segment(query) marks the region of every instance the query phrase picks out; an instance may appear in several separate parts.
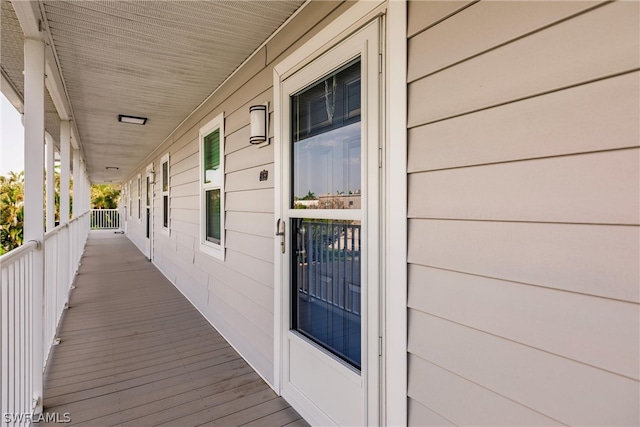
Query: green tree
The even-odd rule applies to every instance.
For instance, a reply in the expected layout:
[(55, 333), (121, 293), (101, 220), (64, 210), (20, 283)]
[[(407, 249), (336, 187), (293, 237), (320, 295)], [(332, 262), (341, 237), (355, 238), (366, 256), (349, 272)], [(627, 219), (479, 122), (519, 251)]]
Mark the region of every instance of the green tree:
[(0, 255), (5, 253), (21, 245), (23, 241), (24, 209), (24, 172), (10, 172), (8, 177), (0, 176)]
[(118, 208), (119, 199), (120, 199), (121, 190), (119, 185), (99, 184), (94, 184), (91, 188), (92, 209), (114, 209)]
[(316, 196), (310, 189), (307, 194), (308, 195), (306, 195), (299, 200), (316, 200)]

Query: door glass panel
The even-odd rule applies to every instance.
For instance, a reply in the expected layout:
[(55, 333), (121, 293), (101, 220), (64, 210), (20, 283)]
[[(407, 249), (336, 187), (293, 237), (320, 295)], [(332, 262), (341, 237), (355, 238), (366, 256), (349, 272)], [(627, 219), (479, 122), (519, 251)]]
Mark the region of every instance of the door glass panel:
[(293, 305), (293, 328), (329, 350), (353, 366), (359, 369), (361, 365), (361, 260), (361, 226), (359, 221), (348, 221), (301, 219), (293, 219), (292, 242), (294, 246), (292, 270), (294, 298)]
[(149, 239), (150, 237), (150, 214), (151, 194), (151, 187), (150, 178), (148, 175), (146, 178), (146, 238)]
[[(295, 209), (361, 209), (361, 96), (360, 59), (353, 61), (290, 97), (292, 114), (291, 187), (291, 207)], [(292, 218), (291, 284), (292, 328), (331, 352), (357, 369), (361, 367), (361, 248), (360, 221), (352, 220)]]
[(361, 125), (360, 113), (361, 109), (360, 60), (349, 64), (291, 97), (293, 154), (292, 183), (292, 208), (303, 209), (359, 209), (361, 205)]

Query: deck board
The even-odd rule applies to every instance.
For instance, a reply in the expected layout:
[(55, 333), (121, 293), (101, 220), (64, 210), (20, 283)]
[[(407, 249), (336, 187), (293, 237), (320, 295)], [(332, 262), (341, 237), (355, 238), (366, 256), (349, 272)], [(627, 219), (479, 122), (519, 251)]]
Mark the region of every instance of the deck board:
[(72, 295), (59, 332), (61, 343), (53, 348), (45, 376), (44, 391), (45, 413), (69, 413), (72, 425), (110, 426), (117, 425), (149, 426), (154, 425), (256, 425), (279, 426), (288, 424), (307, 425), (285, 400), (277, 396), (271, 389), (183, 296), (139, 251), (125, 236), (111, 233), (91, 232)]

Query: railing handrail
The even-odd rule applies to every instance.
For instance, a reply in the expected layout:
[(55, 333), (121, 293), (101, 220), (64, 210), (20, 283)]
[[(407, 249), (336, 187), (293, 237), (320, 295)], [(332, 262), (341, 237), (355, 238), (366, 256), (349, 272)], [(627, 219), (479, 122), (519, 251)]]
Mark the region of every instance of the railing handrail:
[(69, 226), (69, 223), (63, 223), (65, 224), (60, 224), (53, 229), (49, 231), (46, 232), (44, 236), (44, 240), (46, 241), (52, 236), (56, 234), (62, 230), (63, 229)]
[(90, 214), (90, 210), (83, 213), (76, 217), (72, 218), (69, 222), (69, 224), (70, 224), (78, 220), (84, 216)]
[(84, 213), (77, 217), (72, 218), (68, 223), (60, 224), (53, 229), (49, 231), (46, 232), (44, 236), (44, 240), (46, 241), (52, 236), (56, 234), (61, 231), (61, 230), (70, 226), (70, 224), (87, 214), (89, 213), (89, 211)]
[(33, 248), (37, 248), (38, 243), (34, 241), (24, 242), (21, 246), (10, 251), (5, 254), (0, 256), (0, 267), (4, 263), (10, 262), (16, 258), (20, 257), (24, 253), (22, 252), (27, 252)]

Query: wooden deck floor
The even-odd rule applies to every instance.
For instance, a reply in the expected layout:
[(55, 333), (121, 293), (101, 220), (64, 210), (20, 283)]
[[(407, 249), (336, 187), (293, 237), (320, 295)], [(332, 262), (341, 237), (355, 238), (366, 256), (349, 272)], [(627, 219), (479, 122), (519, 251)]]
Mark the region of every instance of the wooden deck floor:
[(182, 295), (140, 252), (125, 236), (113, 233), (91, 232), (70, 303), (71, 308), (66, 312), (59, 335), (63, 341), (54, 348), (45, 377), (45, 414), (57, 413), (61, 420), (67, 412), (71, 420), (70, 425), (111, 426), (116, 425), (149, 426), (165, 425), (180, 426), (215, 425), (302, 426), (308, 425), (292, 408), (269, 387)]

